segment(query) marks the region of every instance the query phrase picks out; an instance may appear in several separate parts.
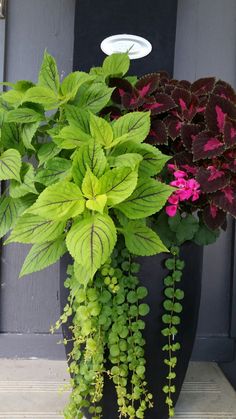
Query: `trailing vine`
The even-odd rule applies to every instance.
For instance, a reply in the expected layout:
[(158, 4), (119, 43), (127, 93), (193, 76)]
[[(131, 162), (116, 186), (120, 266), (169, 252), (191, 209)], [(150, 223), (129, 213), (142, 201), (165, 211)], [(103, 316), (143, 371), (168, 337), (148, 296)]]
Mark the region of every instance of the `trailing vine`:
[(168, 366), (168, 374), (166, 377), (167, 383), (163, 386), (163, 391), (166, 395), (165, 401), (168, 406), (169, 412), (169, 417), (174, 417), (174, 405), (172, 397), (176, 390), (174, 382), (176, 377), (175, 369), (178, 359), (176, 353), (181, 347), (180, 343), (176, 339), (178, 332), (178, 326), (181, 321), (180, 314), (183, 308), (183, 307), (180, 301), (184, 298), (184, 292), (176, 285), (181, 281), (182, 275), (182, 271), (184, 267), (184, 261), (179, 258), (180, 249), (176, 246), (172, 246), (170, 252), (171, 250), (172, 257), (167, 259), (165, 263), (166, 268), (171, 272), (164, 278), (164, 286), (165, 284), (164, 292), (165, 298), (163, 305), (165, 312), (162, 317), (162, 320), (165, 326), (162, 330), (162, 334), (166, 339), (167, 341), (162, 350), (166, 352), (166, 357), (163, 362)]
[[(144, 418), (145, 410), (152, 407), (152, 394), (148, 393), (147, 384), (145, 379), (146, 363), (144, 352), (145, 341), (142, 334), (145, 324), (143, 317), (149, 313), (149, 306), (141, 300), (146, 297), (148, 292), (146, 288), (139, 285), (139, 280), (137, 276), (140, 266), (137, 262), (133, 261), (131, 256), (122, 243), (114, 251), (112, 255), (96, 274), (93, 284), (88, 284), (86, 288), (81, 284), (76, 276), (76, 270), (74, 266), (70, 266), (68, 270), (69, 276), (64, 285), (71, 290), (68, 302), (62, 315), (53, 330), (57, 329), (73, 315), (73, 319), (71, 327), (73, 348), (69, 356), (69, 371), (71, 375), (72, 392), (69, 403), (64, 412), (65, 418), (83, 419), (84, 409), (88, 410), (93, 419), (99, 419), (103, 417), (101, 403), (103, 392), (104, 380), (111, 380), (114, 384), (117, 395), (118, 413), (120, 418), (126, 417), (131, 419)], [(105, 355), (108, 350), (108, 361), (105, 359)], [(64, 344), (69, 344), (68, 340), (64, 339)]]

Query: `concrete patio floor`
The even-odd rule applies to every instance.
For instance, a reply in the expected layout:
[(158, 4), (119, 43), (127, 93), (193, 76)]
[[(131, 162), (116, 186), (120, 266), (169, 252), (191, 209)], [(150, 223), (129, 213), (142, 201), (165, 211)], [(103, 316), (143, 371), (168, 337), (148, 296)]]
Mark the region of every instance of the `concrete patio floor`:
[[(16, 419), (20, 418), (31, 419), (56, 419), (63, 418), (62, 412), (69, 395), (69, 390), (62, 392), (61, 391), (68, 381), (69, 377), (66, 371), (66, 363), (63, 361), (51, 361), (35, 359), (27, 360), (8, 360), (0, 359), (0, 418), (8, 419)], [(212, 363), (191, 363), (186, 378), (176, 410), (176, 419), (236, 419), (236, 393), (226, 379), (216, 364)]]

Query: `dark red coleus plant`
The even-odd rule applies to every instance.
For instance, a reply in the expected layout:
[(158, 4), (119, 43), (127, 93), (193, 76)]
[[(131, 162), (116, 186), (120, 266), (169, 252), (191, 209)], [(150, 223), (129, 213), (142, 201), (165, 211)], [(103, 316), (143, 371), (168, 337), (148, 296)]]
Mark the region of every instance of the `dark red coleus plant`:
[(190, 212), (199, 209), (206, 225), (213, 230), (225, 224), (226, 214), (229, 213), (236, 218), (236, 94), (232, 87), (226, 82), (210, 77), (200, 79), (192, 83), (184, 80), (180, 81), (170, 78), (166, 72), (148, 74), (140, 78), (133, 86), (128, 80), (116, 78), (110, 79), (110, 84), (115, 88), (112, 99), (115, 107), (110, 108), (111, 118), (117, 118), (123, 112), (137, 110), (142, 111), (147, 110), (151, 111), (151, 130), (146, 141), (157, 146), (165, 153), (173, 156), (171, 163), (175, 164), (177, 170), (183, 170), (200, 184), (201, 193), (198, 200), (191, 202), (182, 202), (183, 210)]

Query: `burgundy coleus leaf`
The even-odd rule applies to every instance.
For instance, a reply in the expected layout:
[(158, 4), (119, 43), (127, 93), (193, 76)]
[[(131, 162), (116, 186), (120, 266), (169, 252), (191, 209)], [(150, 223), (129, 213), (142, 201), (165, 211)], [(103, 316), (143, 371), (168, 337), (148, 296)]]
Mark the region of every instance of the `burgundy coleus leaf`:
[(204, 193), (212, 193), (217, 191), (223, 188), (230, 183), (230, 178), (228, 174), (224, 171), (217, 168), (213, 166), (208, 166), (208, 168), (200, 167), (198, 171), (196, 176), (196, 180), (199, 182), (201, 189)]
[(133, 90), (132, 94), (127, 93), (122, 96), (121, 100), (121, 104), (122, 104), (124, 108), (131, 110), (137, 109), (141, 107), (146, 101), (145, 99), (141, 97), (136, 89), (133, 89)]
[(168, 139), (166, 127), (164, 123), (160, 120), (156, 119), (157, 120), (153, 120), (151, 124), (151, 129), (148, 136), (146, 141), (151, 144), (159, 145), (164, 144), (168, 144)]
[(216, 133), (223, 133), (226, 120), (229, 118), (232, 119), (236, 119), (236, 106), (231, 102), (227, 99), (218, 95), (211, 95), (207, 104), (206, 109), (205, 116), (207, 125), (210, 130)]
[(225, 211), (229, 213), (233, 216), (236, 217), (236, 185), (232, 186), (233, 185), (228, 185), (223, 189), (219, 191), (218, 191), (213, 195), (212, 200), (215, 205)]
[(233, 102), (235, 105), (236, 103), (236, 93), (232, 87), (231, 85), (224, 81), (221, 80), (217, 81), (217, 82), (213, 91), (213, 93), (218, 95)]
[(182, 119), (184, 119), (188, 121), (191, 121), (197, 113), (199, 102), (196, 96), (191, 94), (191, 92), (183, 88), (178, 87), (172, 91), (172, 97), (178, 107), (178, 111), (179, 115), (181, 115)]
[(234, 119), (226, 118), (224, 126), (224, 134), (223, 139), (224, 137), (224, 142), (227, 148), (235, 147), (236, 145), (236, 119)]
[(138, 91), (140, 96), (143, 97), (147, 96), (154, 92), (158, 87), (160, 83), (160, 74), (156, 73), (151, 73), (153, 74), (148, 74), (140, 78), (135, 85), (135, 86)]
[(204, 131), (200, 133), (199, 133), (195, 139), (193, 143), (193, 148), (192, 146), (194, 161), (215, 157), (219, 155), (221, 155), (224, 150), (224, 145), (221, 140), (221, 137), (215, 135), (210, 131)]
[(191, 87), (191, 83), (189, 81), (185, 80), (181, 80), (178, 82), (178, 86), (181, 87), (185, 88), (183, 89), (189, 90)]
[(167, 128), (168, 135), (174, 140), (178, 137), (179, 137), (181, 133), (181, 129), (184, 123), (183, 121), (182, 121), (178, 118), (174, 116), (168, 116), (164, 121)]
[(201, 78), (192, 83), (191, 87), (191, 91), (198, 96), (205, 95), (206, 95), (212, 91), (215, 85), (215, 78), (213, 77), (208, 77), (204, 78)]
[(103, 108), (99, 114), (99, 116), (103, 117), (110, 114), (110, 120), (114, 120), (119, 118), (122, 114), (120, 109), (118, 107), (114, 106), (108, 106), (104, 108)]
[(167, 111), (176, 107), (176, 105), (172, 98), (167, 95), (167, 94), (162, 93), (158, 93), (156, 94), (155, 95), (155, 99), (156, 100), (150, 101), (150, 99), (148, 104), (147, 100), (143, 106), (144, 109), (150, 110), (152, 115), (155, 115), (167, 112)]
[(192, 146), (194, 141), (201, 130), (201, 126), (198, 124), (186, 124), (181, 127), (181, 136), (183, 143), (185, 147), (188, 151), (192, 151)]
[(220, 227), (225, 223), (226, 219), (226, 213), (222, 210), (212, 203), (208, 204), (203, 210), (203, 220), (209, 229), (214, 230), (215, 230)]
[(227, 169), (234, 174), (236, 174), (236, 159), (234, 159), (230, 162), (225, 163), (224, 162), (222, 166), (226, 169)]
[(109, 86), (111, 87), (115, 87), (115, 89), (112, 94), (112, 101), (116, 103), (121, 104), (122, 100), (122, 97), (127, 94), (132, 95), (133, 90), (133, 86), (127, 80), (120, 78), (111, 78), (109, 81)]
[(182, 169), (182, 168), (187, 171), (188, 170), (183, 168), (186, 167), (191, 167), (195, 166), (193, 164), (192, 154), (191, 154), (186, 151), (182, 151), (178, 153), (174, 155), (174, 156), (169, 162), (169, 163), (173, 163), (174, 162), (178, 168)]

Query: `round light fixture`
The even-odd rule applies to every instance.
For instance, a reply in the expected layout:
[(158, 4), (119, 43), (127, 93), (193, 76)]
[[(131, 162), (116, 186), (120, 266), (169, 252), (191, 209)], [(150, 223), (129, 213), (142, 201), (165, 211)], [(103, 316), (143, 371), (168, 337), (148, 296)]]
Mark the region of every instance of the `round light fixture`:
[(152, 50), (152, 46), (150, 42), (144, 38), (136, 35), (126, 34), (119, 34), (117, 35), (109, 36), (103, 40), (100, 46), (102, 50), (105, 54), (110, 55), (114, 53), (122, 53), (127, 52), (130, 59), (138, 59), (147, 56)]

